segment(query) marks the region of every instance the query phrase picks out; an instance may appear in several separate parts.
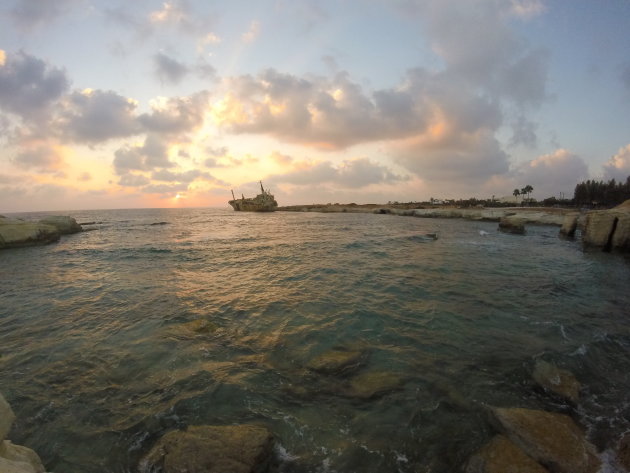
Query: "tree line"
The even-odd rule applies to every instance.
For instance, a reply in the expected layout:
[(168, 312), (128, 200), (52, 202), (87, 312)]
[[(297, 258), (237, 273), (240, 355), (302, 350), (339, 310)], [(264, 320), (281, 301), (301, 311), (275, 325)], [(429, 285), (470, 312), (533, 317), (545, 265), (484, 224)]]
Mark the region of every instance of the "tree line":
[(587, 180), (576, 185), (574, 192), (573, 203), (579, 206), (614, 206), (619, 204), (630, 198), (630, 176), (628, 176), (625, 182), (618, 182), (614, 179), (606, 181)]

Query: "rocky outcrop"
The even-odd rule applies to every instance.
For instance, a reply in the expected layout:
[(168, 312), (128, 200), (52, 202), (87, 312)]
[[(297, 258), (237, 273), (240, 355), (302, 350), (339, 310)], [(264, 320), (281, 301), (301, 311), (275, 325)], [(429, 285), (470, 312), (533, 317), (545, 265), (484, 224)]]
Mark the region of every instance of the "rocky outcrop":
[(10, 441), (6, 439), (8, 433), (15, 418), (13, 411), (2, 395), (0, 393), (0, 472), (5, 473), (43, 473), (45, 469), (37, 453), (26, 447), (15, 445)]
[(571, 372), (559, 368), (543, 360), (538, 360), (533, 371), (533, 379), (541, 386), (545, 389), (550, 391), (576, 404), (579, 399), (580, 384)]
[(575, 234), (578, 225), (578, 221), (579, 215), (577, 214), (569, 214), (564, 216), (564, 218), (559, 234), (564, 237), (573, 238)]
[(51, 216), (40, 220), (39, 223), (42, 224), (51, 225), (57, 228), (57, 229), (61, 235), (72, 234), (77, 233), (82, 231), (82, 227), (78, 224), (74, 218), (67, 216)]
[(596, 473), (600, 466), (600, 461), (596, 455), (596, 449), (585, 437), (582, 431), (571, 418), (566, 415), (537, 410), (518, 408), (494, 408), (493, 413), (501, 428), (509, 439), (532, 458), (555, 473)]
[(466, 473), (550, 473), (546, 469), (526, 454), (518, 447), (506, 437), (502, 435), (497, 435), (470, 458), (466, 467)]
[(626, 433), (620, 440), (617, 447), (617, 459), (619, 463), (626, 471), (630, 471), (630, 433)]
[(57, 217), (49, 217), (38, 222), (30, 222), (22, 220), (0, 217), (0, 249), (40, 245), (46, 244), (58, 241), (61, 235), (80, 232), (83, 229), (77, 223), (75, 218), (59, 216)]
[(273, 437), (270, 431), (262, 426), (244, 424), (231, 426), (190, 426), (186, 431), (172, 431), (163, 436), (140, 463), (139, 468), (141, 473), (258, 473), (264, 473), (268, 471), (273, 459)]
[(586, 246), (598, 247), (606, 251), (615, 250), (630, 251), (630, 200), (612, 209), (592, 211), (588, 212), (586, 216), (583, 241)]
[(522, 218), (515, 216), (505, 216), (500, 219), (498, 228), (500, 232), (515, 234), (525, 234), (525, 222)]
[(354, 377), (350, 380), (349, 389), (344, 393), (350, 397), (361, 399), (371, 399), (383, 395), (401, 388), (403, 384), (403, 379), (399, 376), (393, 373), (384, 371), (369, 371), (361, 374)]

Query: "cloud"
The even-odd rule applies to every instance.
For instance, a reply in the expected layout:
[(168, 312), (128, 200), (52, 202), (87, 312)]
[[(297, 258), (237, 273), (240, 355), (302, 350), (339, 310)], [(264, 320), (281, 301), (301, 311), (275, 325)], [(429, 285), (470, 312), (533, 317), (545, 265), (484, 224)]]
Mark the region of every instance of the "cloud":
[(70, 83), (65, 71), (49, 65), (42, 60), (21, 51), (17, 53), (5, 55), (4, 63), (0, 68), (0, 108), (28, 120), (44, 120), (52, 104), (56, 102), (68, 89)]
[(161, 137), (153, 134), (149, 134), (142, 145), (126, 145), (115, 151), (113, 164), (116, 174), (120, 175), (124, 175), (132, 170), (147, 171), (158, 167), (167, 168), (172, 167), (173, 163), (169, 160), (168, 153), (168, 143)]
[(166, 195), (166, 196), (175, 194), (179, 192), (184, 192), (188, 190), (189, 184), (187, 183), (181, 183), (177, 184), (154, 184), (146, 186), (142, 188), (142, 192), (146, 193)]
[(387, 168), (366, 158), (356, 158), (358, 159), (347, 160), (337, 166), (328, 161), (298, 165), (296, 169), (286, 174), (273, 176), (267, 180), (271, 183), (284, 183), (302, 186), (312, 186), (315, 182), (319, 185), (327, 183), (351, 189), (364, 187), (374, 184), (392, 183), (406, 180), (406, 177), (396, 175)]
[(92, 175), (88, 172), (83, 172), (78, 176), (78, 180), (81, 181), (86, 182), (92, 180)]
[(604, 165), (604, 170), (605, 178), (610, 179), (615, 179), (619, 181), (625, 181), (630, 175), (630, 143), (624, 147), (620, 148), (617, 153), (608, 160)]
[(542, 155), (531, 161), (524, 163), (516, 168), (513, 172), (515, 187), (521, 188), (528, 184), (534, 186), (534, 191), (539, 199), (551, 196), (558, 196), (561, 191), (567, 196), (571, 196), (575, 188), (576, 184), (588, 178), (588, 167), (581, 157), (565, 149), (559, 149), (552, 153)]
[(630, 92), (630, 62), (621, 66), (620, 71), (620, 78), (622, 82), (626, 89)]
[(164, 82), (175, 85), (181, 82), (181, 81), (191, 70), (184, 64), (162, 53), (158, 53), (153, 56), (155, 71), (162, 82)]
[(68, 95), (63, 101), (63, 106), (55, 120), (54, 124), (59, 134), (69, 140), (81, 143), (100, 143), (110, 139), (131, 136), (142, 131), (135, 114), (137, 103), (112, 91), (107, 91), (86, 89), (82, 91), (76, 91)]
[(151, 176), (151, 179), (155, 181), (168, 182), (190, 183), (198, 179), (201, 179), (215, 183), (219, 183), (223, 184), (223, 182), (218, 180), (208, 173), (195, 169), (183, 172), (173, 172), (163, 169), (158, 171), (154, 171)]
[(16, 25), (23, 30), (30, 30), (47, 24), (68, 11), (76, 3), (76, 0), (17, 0), (9, 11), (9, 15)]
[(170, 134), (179, 134), (192, 131), (203, 124), (208, 105), (209, 95), (207, 92), (200, 92), (187, 97), (182, 97), (160, 98), (151, 102), (151, 112), (143, 114), (139, 116), (139, 121), (145, 128), (151, 132)]
[(24, 169), (32, 169), (44, 172), (56, 172), (63, 162), (63, 154), (61, 148), (48, 143), (34, 143), (30, 145), (23, 147), (21, 151), (12, 159), (13, 164)]
[(252, 20), (249, 26), (249, 28), (246, 32), (242, 34), (242, 41), (246, 43), (251, 43), (259, 36), (261, 27), (260, 22), (256, 20)]
[(546, 11), (546, 7), (542, 0), (511, 0), (510, 3), (511, 8), (511, 12), (516, 16), (525, 19), (529, 19), (540, 15)]
[(146, 185), (150, 183), (150, 180), (146, 177), (142, 175), (130, 173), (128, 173), (121, 176), (118, 183), (119, 185), (127, 187), (138, 187)]

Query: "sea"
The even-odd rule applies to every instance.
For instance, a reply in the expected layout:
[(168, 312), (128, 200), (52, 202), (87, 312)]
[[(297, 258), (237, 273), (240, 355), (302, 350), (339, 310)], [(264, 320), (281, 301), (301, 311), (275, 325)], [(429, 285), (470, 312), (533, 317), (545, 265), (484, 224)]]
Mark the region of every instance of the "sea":
[[(559, 239), (558, 227), (530, 225), (525, 236), (498, 233), (496, 223), (449, 219), (428, 219), (375, 214), (289, 212), (245, 213), (222, 209), (144, 209), (54, 212), (73, 216), (88, 232), (66, 236), (52, 245), (0, 251), (0, 390), (18, 416), (10, 435), (12, 442), (36, 449), (50, 473), (136, 473), (139, 461), (164, 433), (194, 425), (260, 424), (270, 428), (276, 439), (277, 472), (462, 472), (468, 458), (496, 433), (487, 411), (490, 406), (534, 408), (569, 414), (586, 429), (588, 437), (605, 455), (630, 424), (630, 259), (625, 255), (583, 249), (579, 240)], [(540, 359), (572, 372), (582, 385), (581, 400), (575, 407), (534, 384), (531, 371)], [(339, 369), (318, 370), (317, 361), (339, 352), (360, 353), (357, 363)], [(9, 215), (35, 220), (47, 214)]]

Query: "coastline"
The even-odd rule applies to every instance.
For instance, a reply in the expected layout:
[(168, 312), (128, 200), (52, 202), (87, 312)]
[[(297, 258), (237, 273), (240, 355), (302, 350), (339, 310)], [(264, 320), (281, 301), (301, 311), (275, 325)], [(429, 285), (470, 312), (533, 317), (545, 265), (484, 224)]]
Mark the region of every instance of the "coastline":
[(580, 218), (585, 214), (576, 209), (543, 207), (512, 207), (490, 208), (482, 207), (468, 208), (446, 207), (422, 208), (409, 208), (403, 205), (353, 204), (344, 205), (336, 204), (314, 204), (310, 205), (280, 206), (277, 211), (298, 212), (347, 213), (365, 213), (386, 214), (424, 218), (461, 218), (471, 220), (499, 222), (503, 217), (516, 216), (527, 224), (553, 225), (561, 226), (567, 215)]

